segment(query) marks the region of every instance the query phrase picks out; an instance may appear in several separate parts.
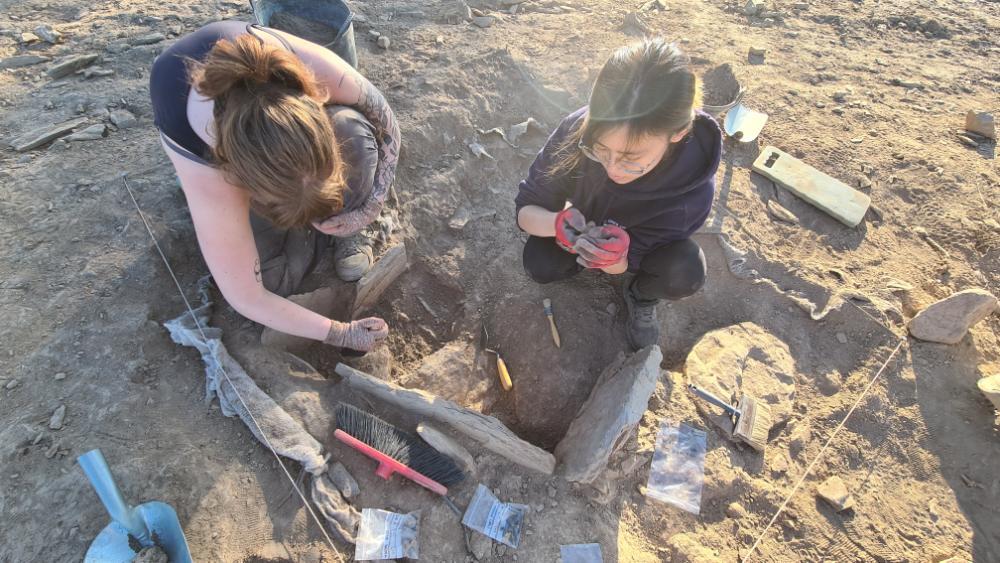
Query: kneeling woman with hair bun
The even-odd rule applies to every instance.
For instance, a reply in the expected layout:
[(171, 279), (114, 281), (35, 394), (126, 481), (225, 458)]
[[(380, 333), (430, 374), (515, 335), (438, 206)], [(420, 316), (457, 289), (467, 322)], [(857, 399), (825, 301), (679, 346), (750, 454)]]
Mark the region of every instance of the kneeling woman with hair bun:
[(550, 137), (520, 185), (516, 201), (518, 226), (530, 235), (523, 252), (523, 264), (531, 279), (544, 284), (570, 277), (585, 269), (596, 269), (612, 275), (632, 274), (623, 285), (628, 314), (626, 335), (631, 347), (638, 349), (660, 341), (655, 307), (660, 299), (676, 300), (692, 295), (704, 285), (706, 269), (704, 253), (690, 237), (708, 218), (714, 194), (715, 176), (721, 157), (721, 131), (715, 120), (700, 111), (700, 88), (685, 56), (674, 46), (657, 37), (617, 49), (599, 71), (587, 106), (567, 116)]
[(378, 217), (394, 177), (400, 143), (399, 127), (384, 97), (373, 85), (333, 52), (287, 33), (241, 22), (227, 21), (210, 24), (177, 41), (157, 58), (150, 73), (150, 89), (155, 120), (165, 149), (176, 170), (190, 210), (201, 251), (219, 289), (230, 304), (245, 317), (282, 332), (365, 352), (387, 336), (388, 326), (376, 317), (344, 323), (307, 310), (287, 299), (333, 240), (336, 271), (346, 281), (355, 281), (372, 266), (372, 250), (361, 230)]

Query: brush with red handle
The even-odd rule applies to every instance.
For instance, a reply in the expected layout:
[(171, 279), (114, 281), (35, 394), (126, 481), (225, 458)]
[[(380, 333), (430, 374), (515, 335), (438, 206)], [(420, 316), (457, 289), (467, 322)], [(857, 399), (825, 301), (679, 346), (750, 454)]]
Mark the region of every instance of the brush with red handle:
[(379, 463), (375, 475), (388, 480), (395, 472), (441, 496), (456, 513), (460, 513), (447, 496), (447, 486), (462, 481), (465, 475), (453, 460), (441, 454), (414, 436), (403, 431), (371, 414), (341, 402), (336, 409), (337, 426), (334, 437)]

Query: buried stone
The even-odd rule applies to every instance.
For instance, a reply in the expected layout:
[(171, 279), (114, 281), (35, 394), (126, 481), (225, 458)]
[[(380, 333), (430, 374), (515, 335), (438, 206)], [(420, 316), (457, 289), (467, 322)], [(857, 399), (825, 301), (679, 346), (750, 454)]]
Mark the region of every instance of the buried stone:
[[(687, 381), (732, 404), (744, 393), (770, 406), (772, 425), (782, 424), (790, 418), (795, 392), (795, 363), (785, 343), (753, 322), (745, 322), (712, 331), (704, 335), (694, 346), (685, 361), (684, 371)], [(731, 436), (734, 428), (731, 418), (719, 409), (702, 400), (695, 400), (696, 406), (710, 421)]]
[(556, 447), (555, 454), (561, 465), (561, 472), (568, 481), (588, 483), (593, 482), (605, 468), (610, 457), (623, 443), (632, 430), (636, 428), (647, 408), (649, 399), (655, 389), (660, 370), (659, 365), (662, 360), (662, 352), (658, 346), (651, 345), (627, 357), (622, 354), (603, 371), (587, 400), (571, 424), (565, 436)]

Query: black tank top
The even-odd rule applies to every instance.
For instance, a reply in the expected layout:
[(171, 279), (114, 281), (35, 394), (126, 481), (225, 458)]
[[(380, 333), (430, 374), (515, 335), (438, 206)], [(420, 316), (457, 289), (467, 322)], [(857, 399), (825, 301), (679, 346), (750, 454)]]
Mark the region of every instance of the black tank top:
[(260, 31), (276, 37), (290, 51), (295, 52), (284, 38), (267, 28), (238, 21), (222, 21), (209, 24), (175, 42), (157, 57), (150, 72), (150, 92), (155, 125), (163, 135), (165, 143), (184, 157), (202, 164), (211, 165), (212, 153), (211, 147), (198, 136), (191, 126), (187, 116), (187, 105), (191, 87), (187, 60), (201, 61), (220, 39), (233, 39), (247, 33), (257, 35)]

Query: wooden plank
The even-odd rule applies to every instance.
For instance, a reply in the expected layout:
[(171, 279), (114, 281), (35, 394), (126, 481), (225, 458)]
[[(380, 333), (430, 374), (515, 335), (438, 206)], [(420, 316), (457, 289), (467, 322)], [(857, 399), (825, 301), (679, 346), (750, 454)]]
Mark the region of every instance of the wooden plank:
[(430, 417), (448, 424), (456, 430), (474, 439), (491, 451), (525, 467), (550, 475), (554, 472), (556, 460), (552, 454), (519, 438), (497, 419), (465, 408), (424, 391), (407, 389), (373, 377), (343, 364), (338, 364), (335, 370), (350, 386), (413, 413)]
[(766, 146), (753, 165), (753, 170), (763, 175), (829, 214), (847, 226), (854, 227), (861, 223), (871, 203), (870, 197), (854, 189), (842, 182), (816, 169), (772, 146)]
[(357, 318), (359, 314), (372, 307), (376, 304), (384, 292), (407, 267), (407, 258), (405, 245), (401, 243), (388, 250), (374, 265), (371, 270), (357, 282), (357, 291), (352, 314), (353, 318)]

